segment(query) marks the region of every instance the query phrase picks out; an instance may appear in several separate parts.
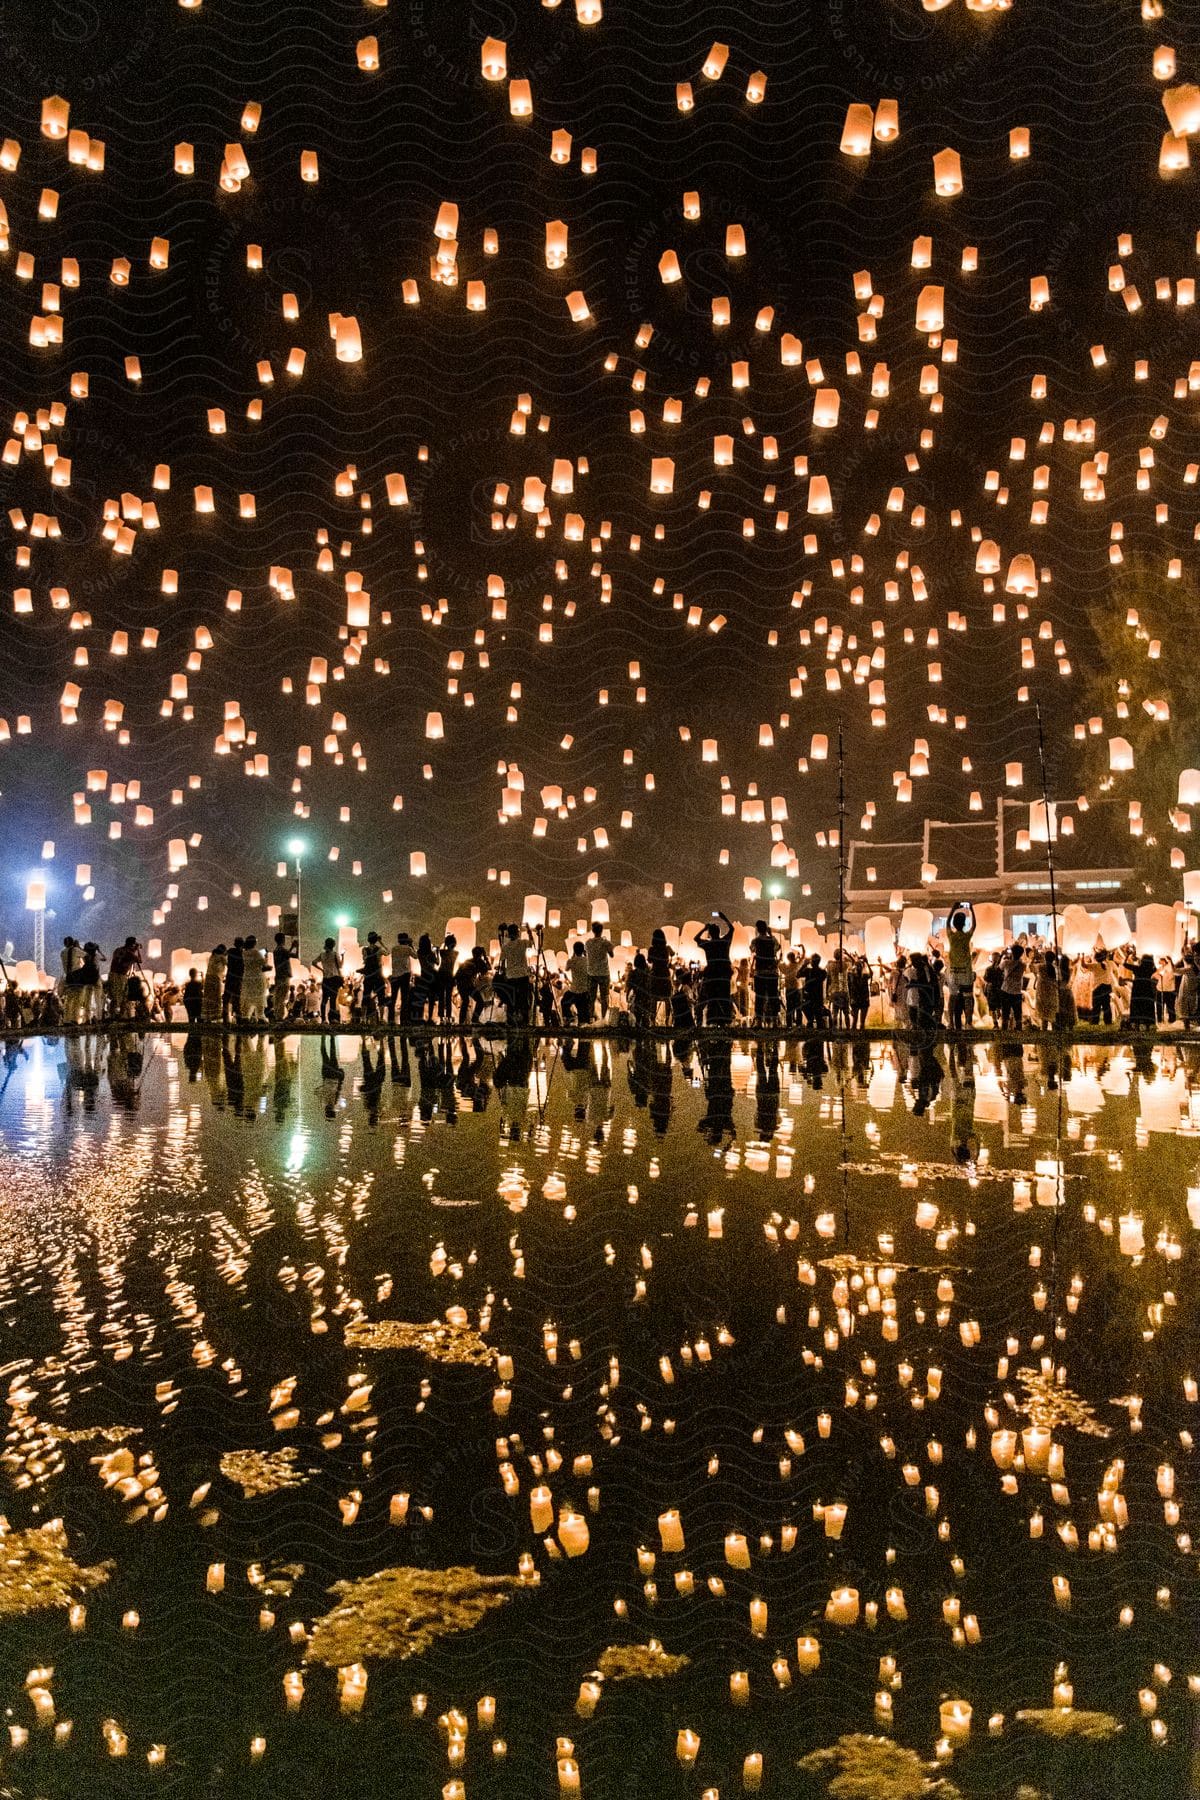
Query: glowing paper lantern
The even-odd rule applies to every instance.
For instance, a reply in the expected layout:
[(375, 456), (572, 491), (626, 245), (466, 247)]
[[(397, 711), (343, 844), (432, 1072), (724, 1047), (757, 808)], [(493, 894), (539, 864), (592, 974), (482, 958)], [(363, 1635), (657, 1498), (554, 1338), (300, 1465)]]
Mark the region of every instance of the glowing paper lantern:
[(1134, 937), (1135, 947), (1139, 955), (1150, 955), (1154, 957), (1173, 957), (1178, 954), (1182, 936), (1182, 928), (1174, 907), (1159, 903), (1137, 907)]
[(452, 917), (446, 921), (445, 935), (455, 937), (459, 963), (467, 959), (475, 947), (477, 940), (477, 923), (469, 917)]
[(942, 1732), (947, 1741), (952, 1744), (965, 1742), (970, 1736), (972, 1713), (972, 1707), (967, 1701), (954, 1699), (941, 1702), (939, 1709), (939, 1719)]
[(481, 47), (481, 69), (484, 79), (495, 82), (503, 81), (507, 75), (507, 48), (504, 41), (491, 37), (486, 37)]
[(934, 155), (933, 160), (935, 191), (939, 196), (948, 197), (956, 195), (962, 192), (961, 160), (959, 154), (952, 149), (948, 148)]
[(971, 941), (973, 950), (1003, 950), (1006, 936), (1004, 928), (1004, 908), (996, 900), (981, 900), (975, 909), (975, 934)]
[(895, 934), (893, 922), (890, 916), (877, 914), (867, 918), (864, 929), (865, 950), (869, 961), (890, 963), (895, 953)]
[[(1183, 137), (1200, 132), (1200, 88), (1193, 84), (1187, 84), (1165, 90), (1161, 96), (1162, 104), (1173, 134)], [(43, 118), (45, 118), (45, 107), (54, 103), (44, 102)]]
[(934, 333), (944, 330), (944, 288), (937, 285), (927, 285), (921, 289), (917, 299), (915, 321), (917, 330), (923, 333)]
[(906, 905), (901, 916), (897, 937), (899, 947), (907, 952), (924, 951), (933, 932), (933, 914), (928, 909)]
[(337, 361), (349, 363), (360, 361), (362, 357), (362, 345), (360, 329), (356, 318), (335, 314), (330, 316), (335, 340), (335, 353)]
[(1014, 556), (1010, 562), (1005, 583), (1005, 592), (1035, 598), (1038, 592), (1038, 576), (1033, 557), (1025, 552)]
[(1038, 800), (1030, 803), (1029, 814), (1029, 837), (1031, 843), (1040, 843), (1057, 842), (1058, 836), (1057, 805)]
[(1119, 908), (1104, 910), (1097, 922), (1097, 932), (1104, 947), (1111, 951), (1119, 948), (1128, 942), (1130, 935), (1128, 918), (1124, 910)]
[(174, 985), (181, 987), (186, 983), (190, 969), (196, 968), (198, 973), (203, 975), (207, 967), (209, 952), (194, 952), (184, 947), (171, 950), (169, 961), (170, 979)]
[(841, 153), (855, 157), (866, 157), (870, 154), (874, 121), (873, 109), (868, 104), (852, 103), (847, 108), (840, 144)]

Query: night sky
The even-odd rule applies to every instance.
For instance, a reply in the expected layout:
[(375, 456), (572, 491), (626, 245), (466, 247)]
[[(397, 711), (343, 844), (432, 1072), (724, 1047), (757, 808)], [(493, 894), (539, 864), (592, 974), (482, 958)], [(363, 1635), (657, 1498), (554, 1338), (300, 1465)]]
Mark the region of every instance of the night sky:
[[(1197, 405), (1185, 382), (1200, 336), (1176, 285), (1198, 275), (1195, 174), (1159, 174), (1165, 92), (1200, 73), (1200, 14), (1144, 20), (1133, 0), (926, 12), (918, 0), (605, 2), (599, 24), (580, 24), (575, 6), (391, 0), (389, 5), (52, 1), (4, 10), (0, 134), (21, 146), (0, 182), (8, 223), (0, 352), (9, 451), (0, 467), (12, 590), (0, 615), (1, 932), (27, 954), (26, 878), (43, 867), (60, 930), (205, 948), (291, 892), (276, 867), (289, 836), (303, 835), (311, 919), (436, 929), (474, 903), (492, 924), (539, 891), (573, 921), (597, 894), (635, 931), (709, 912), (756, 916), (746, 878), (774, 885), (808, 918), (835, 903), (836, 733), (844, 725), (849, 834), (873, 801), (875, 839), (915, 838), (923, 818), (966, 819), (970, 793), (1037, 799), (1035, 700), (1043, 705), (1055, 797), (1097, 792), (1073, 725), (1086, 717), (1096, 613), (1112, 603), (1111, 533), (1164, 584), (1171, 558), (1195, 561)], [(838, 149), (848, 105), (899, 101), (899, 137), (855, 158)], [(70, 128), (104, 141), (103, 171), (71, 165), (66, 141), (41, 135), (43, 99), (70, 101)], [(481, 77), (485, 37), (506, 41), (508, 77), (531, 82), (533, 118), (511, 117), (506, 84)], [(135, 522), (128, 556), (103, 536), (106, 501), (156, 503), (159, 528)], [(430, 279), (442, 202), (459, 206), (456, 287)], [(342, 642), (350, 571), (372, 597), (365, 643)], [(62, 346), (32, 347), (29, 319), (54, 314), (42, 283), (61, 283)], [(950, 146), (961, 155), (963, 193), (935, 194), (932, 156)], [(1012, 559), (1029, 553), (1040, 571), (1036, 597), (1003, 591)], [(336, 359), (332, 313), (358, 320), (362, 360)], [(217, 185), (225, 147), (242, 145), (251, 171), (236, 193)], [(500, 764), (523, 773), (522, 812), (502, 826)], [(944, 286), (944, 332), (915, 328), (925, 285)], [(230, 700), (257, 742), (213, 753)], [(784, 799), (789, 868), (771, 865), (771, 798)], [(722, 814), (722, 776), (739, 812), (755, 782), (768, 823)], [(929, 774), (895, 799), (918, 738), (928, 740)], [(568, 225), (566, 266), (546, 268), (546, 222)], [(1082, 493), (1081, 465), (1108, 453), (1102, 501)], [(520, 504), (528, 476), (547, 482), (548, 525)], [(839, 394), (837, 426), (813, 424), (818, 389)], [(650, 493), (654, 457), (674, 460), (673, 492)], [(827, 478), (833, 511), (809, 514), (812, 475)], [(999, 573), (977, 572), (979, 536), (1000, 547)], [(549, 492), (555, 458), (573, 465), (573, 494)], [(53, 485), (46, 444), (71, 461), (69, 486)], [(128, 744), (102, 724), (107, 701), (121, 701)], [(1142, 303), (1134, 312), (1108, 275), (1119, 262)], [(719, 81), (700, 72), (714, 42), (729, 46)], [(380, 69), (359, 68), (355, 44), (377, 37)], [(410, 504), (387, 505), (386, 475), (403, 474)], [(1176, 74), (1155, 79), (1156, 46), (1174, 46)], [(1070, 442), (1067, 420), (1095, 420), (1095, 443)], [(508, 617), (494, 618), (488, 577), (503, 577)], [(883, 680), (885, 723), (873, 723), (868, 682)], [(733, 437), (733, 466), (714, 467), (714, 437)], [(72, 803), (102, 769), (86, 824)], [(62, 720), (64, 683), (81, 687), (74, 723)], [(552, 161), (552, 131), (571, 133), (570, 161)], [(175, 173), (177, 144), (194, 145), (194, 175)], [(674, 249), (683, 279), (664, 285), (659, 259)], [(467, 282), (486, 282), (486, 311), (468, 310)], [(1031, 155), (1012, 160), (1008, 133), (1024, 126)], [(200, 836), (173, 874), (167, 844)], [(151, 240), (169, 239), (169, 267), (150, 268)], [(331, 677), (305, 704), (311, 658)], [(1031, 311), (1030, 280), (1042, 274), (1051, 303)], [(23, 422), (63, 405), (31, 444)], [(300, 179), (303, 150), (318, 152), (319, 182)], [(1154, 445), (1150, 483), (1137, 487), (1139, 451)], [(784, 333), (803, 341), (799, 365), (781, 360)], [(739, 226), (747, 255), (726, 256), (726, 228)], [(592, 317), (574, 323), (565, 296), (578, 290)], [(60, 536), (33, 535), (34, 514), (56, 517)], [(56, 218), (37, 217), (43, 188), (59, 193)], [(933, 239), (929, 268), (911, 266), (920, 236)], [(215, 511), (194, 510), (195, 487), (212, 487)], [(576, 801), (561, 820), (544, 787)], [(932, 367), (944, 404), (919, 390)], [(526, 394), (525, 435), (509, 426)]]

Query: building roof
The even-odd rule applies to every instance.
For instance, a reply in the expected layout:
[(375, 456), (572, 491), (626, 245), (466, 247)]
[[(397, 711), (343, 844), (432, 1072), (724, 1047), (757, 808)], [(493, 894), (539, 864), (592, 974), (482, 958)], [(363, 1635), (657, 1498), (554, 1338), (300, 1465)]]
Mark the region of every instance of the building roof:
[[(847, 891), (863, 900), (885, 897), (897, 890), (938, 899), (1010, 897), (1048, 890), (1047, 845), (1036, 840), (1026, 849), (1018, 849), (1018, 833), (1031, 830), (1029, 802), (1006, 798), (999, 800), (995, 814), (960, 822), (926, 820), (921, 837), (893, 843), (858, 839), (849, 844)], [(1072, 804), (1058, 806), (1054, 857), (1056, 879), (1062, 905), (1073, 899), (1079, 887), (1090, 896), (1094, 888), (1115, 901), (1134, 878), (1134, 870), (1113, 802), (1102, 802), (1082, 812)], [(922, 883), (922, 866), (930, 862), (937, 870), (933, 883)]]

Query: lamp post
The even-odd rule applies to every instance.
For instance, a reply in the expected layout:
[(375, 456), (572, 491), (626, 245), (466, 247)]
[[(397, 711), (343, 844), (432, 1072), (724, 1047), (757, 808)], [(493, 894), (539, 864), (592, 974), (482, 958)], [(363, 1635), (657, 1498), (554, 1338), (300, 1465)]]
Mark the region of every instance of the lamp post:
[(306, 853), (307, 845), (305, 841), (299, 838), (292, 838), (288, 843), (288, 850), (294, 860), (297, 902), (296, 907), (296, 955), (300, 955), (300, 945), (302, 894), (302, 856)]
[(47, 896), (47, 885), (44, 875), (34, 874), (27, 883), (26, 908), (34, 914), (34, 963), (39, 973), (45, 973), (45, 915)]

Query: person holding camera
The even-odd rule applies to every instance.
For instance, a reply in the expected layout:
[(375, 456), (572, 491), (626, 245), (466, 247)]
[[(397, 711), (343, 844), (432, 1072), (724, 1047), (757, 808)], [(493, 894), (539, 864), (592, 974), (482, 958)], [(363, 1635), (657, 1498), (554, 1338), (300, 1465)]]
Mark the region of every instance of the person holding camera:
[(704, 955), (705, 965), (700, 994), (700, 1010), (704, 1026), (730, 1025), (732, 1013), (732, 970), (731, 947), (734, 927), (723, 912), (714, 909), (709, 923), (701, 928), (694, 939)]
[(951, 912), (946, 934), (948, 969), (948, 983), (950, 994), (950, 1026), (955, 1032), (972, 1026), (974, 1013), (974, 970), (972, 958), (972, 941), (976, 926), (975, 910), (971, 902), (963, 902)]

